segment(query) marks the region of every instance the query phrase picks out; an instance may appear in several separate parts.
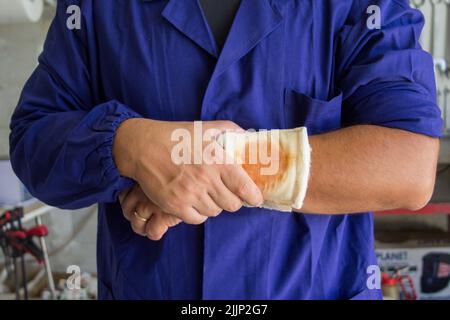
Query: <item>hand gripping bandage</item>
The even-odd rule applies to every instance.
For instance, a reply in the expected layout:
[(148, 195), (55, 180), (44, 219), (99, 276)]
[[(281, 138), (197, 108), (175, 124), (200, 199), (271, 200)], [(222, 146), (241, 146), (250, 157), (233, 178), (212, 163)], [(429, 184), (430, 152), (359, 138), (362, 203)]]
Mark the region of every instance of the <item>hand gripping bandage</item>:
[(311, 150), (306, 127), (296, 129), (253, 132), (226, 132), (219, 136), (217, 141), (224, 149), (230, 161), (242, 165), (245, 170), (263, 193), (264, 201), (262, 207), (281, 211), (290, 212), (294, 209), (302, 208), (307, 189), (310, 170)]

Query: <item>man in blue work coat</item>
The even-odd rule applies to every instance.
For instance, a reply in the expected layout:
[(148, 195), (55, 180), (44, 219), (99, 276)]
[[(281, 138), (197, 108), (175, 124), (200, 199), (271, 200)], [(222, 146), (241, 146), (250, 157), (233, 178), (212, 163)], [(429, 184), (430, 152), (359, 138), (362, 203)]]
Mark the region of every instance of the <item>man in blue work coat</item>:
[[(436, 102), (432, 57), (421, 49), (418, 41), (424, 21), (420, 11), (411, 9), (405, 0), (243, 0), (226, 13), (234, 18), (225, 40), (219, 36), (226, 23), (217, 27), (205, 1), (189, 0), (150, 1), (138, 0), (60, 0), (38, 66), (25, 86), (11, 123), (11, 159), (15, 171), (33, 195), (47, 203), (62, 208), (75, 209), (99, 203), (98, 238), (98, 262), (99, 294), (101, 299), (379, 299), (381, 290), (367, 284), (369, 268), (375, 264), (372, 211), (396, 208), (416, 209), (425, 205), (432, 195), (442, 122)], [(273, 129), (307, 126), (313, 153), (309, 187), (301, 213), (282, 213), (265, 209), (242, 207), (243, 201), (258, 207), (262, 200), (261, 193), (240, 166), (198, 165), (179, 167), (170, 160), (171, 134), (177, 127), (192, 130), (194, 120), (203, 120), (203, 127)], [(67, 8), (71, 5), (79, 6), (82, 18), (80, 29), (67, 29)], [(369, 28), (367, 10), (373, 4), (380, 10), (381, 28)]]

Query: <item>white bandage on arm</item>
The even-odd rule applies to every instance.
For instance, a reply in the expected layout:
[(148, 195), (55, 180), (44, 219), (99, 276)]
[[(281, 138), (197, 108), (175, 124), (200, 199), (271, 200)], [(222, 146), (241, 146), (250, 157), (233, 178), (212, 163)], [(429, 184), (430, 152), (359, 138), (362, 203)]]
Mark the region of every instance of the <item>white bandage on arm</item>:
[(262, 191), (264, 198), (263, 207), (283, 211), (290, 212), (294, 209), (301, 209), (306, 195), (310, 170), (311, 150), (306, 127), (287, 130), (276, 130), (257, 132), (227, 132), (221, 135), (218, 139), (219, 144), (224, 148), (228, 156), (241, 165)]

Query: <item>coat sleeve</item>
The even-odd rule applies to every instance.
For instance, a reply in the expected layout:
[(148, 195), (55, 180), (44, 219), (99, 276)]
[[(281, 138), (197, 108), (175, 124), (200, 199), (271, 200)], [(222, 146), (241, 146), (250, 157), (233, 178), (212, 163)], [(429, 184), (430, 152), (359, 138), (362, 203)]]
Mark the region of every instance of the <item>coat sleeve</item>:
[[(442, 121), (439, 108), (436, 103), (436, 90), (433, 61), (431, 55), (424, 51), (419, 44), (419, 39), (424, 23), (424, 18), (420, 11), (410, 8), (407, 0), (353, 0), (353, 7), (339, 36), (339, 45), (337, 49), (336, 78), (336, 84), (342, 90), (344, 99), (342, 110), (342, 120), (344, 126), (359, 124), (369, 124), (401, 129), (434, 137), (439, 137), (442, 132)], [(381, 29), (368, 28), (367, 21), (373, 11), (368, 14), (367, 9), (372, 5), (377, 5), (380, 10)]]
[(117, 127), (125, 120), (140, 116), (127, 106), (117, 101), (106, 101), (96, 104), (93, 94), (92, 64), (89, 60), (93, 49), (88, 42), (89, 20), (92, 15), (89, 1), (78, 1), (82, 11), (83, 20), (81, 30), (69, 30), (66, 25), (68, 6), (77, 1), (58, 1), (57, 12), (48, 33), (43, 52), (39, 58), (39, 64), (25, 85), (10, 124), (10, 158), (15, 172), (33, 196), (48, 204), (65, 209), (74, 209), (88, 206), (100, 202), (113, 202), (122, 190), (132, 185), (133, 181), (120, 176), (112, 157), (112, 144)]

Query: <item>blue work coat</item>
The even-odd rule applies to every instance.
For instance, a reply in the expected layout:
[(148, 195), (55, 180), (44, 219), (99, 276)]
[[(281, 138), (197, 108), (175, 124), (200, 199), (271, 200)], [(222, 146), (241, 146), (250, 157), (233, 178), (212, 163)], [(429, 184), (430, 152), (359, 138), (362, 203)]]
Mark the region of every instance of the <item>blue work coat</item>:
[[(182, 224), (171, 229), (161, 241), (154, 242), (134, 234), (117, 201), (118, 194), (135, 183), (119, 174), (112, 157), (112, 146), (116, 127), (126, 119), (140, 117), (162, 120), (232, 120), (246, 129), (279, 129), (306, 126), (313, 136), (361, 123), (401, 129), (436, 137), (440, 135), (442, 123), (435, 99), (435, 86), (432, 57), (421, 49), (418, 41), (424, 21), (420, 12), (410, 8), (405, 0), (243, 0), (223, 49), (219, 52), (198, 0), (145, 1), (141, 0), (60, 0), (38, 66), (25, 86), (11, 124), (11, 158), (15, 171), (33, 195), (47, 203), (61, 208), (74, 209), (99, 203), (98, 230), (98, 270), (100, 299), (363, 299), (380, 297), (380, 290), (366, 285), (375, 264), (372, 214), (338, 215), (291, 214), (255, 208), (244, 208), (235, 214), (224, 213), (200, 226)], [(381, 29), (372, 28), (366, 8), (375, 3), (381, 10)], [(67, 12), (68, 5), (78, 5), (81, 10), (81, 29), (73, 28), (73, 8)]]

